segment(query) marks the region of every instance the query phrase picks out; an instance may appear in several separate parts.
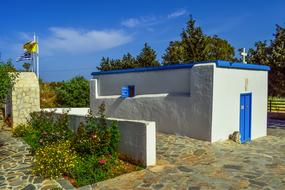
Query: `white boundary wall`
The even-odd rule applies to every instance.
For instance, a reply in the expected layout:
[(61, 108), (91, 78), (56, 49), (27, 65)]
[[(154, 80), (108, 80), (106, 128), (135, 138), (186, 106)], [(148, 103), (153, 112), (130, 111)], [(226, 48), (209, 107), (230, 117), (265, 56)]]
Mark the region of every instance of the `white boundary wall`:
[[(150, 121), (132, 120), (121, 119), (113, 118), (107, 118), (108, 121), (114, 121), (118, 122), (118, 126), (120, 131), (121, 136), (119, 146), (119, 152), (125, 157), (130, 160), (141, 164), (145, 166), (152, 166), (156, 164), (156, 129), (155, 122)], [(62, 111), (70, 110), (68, 114), (70, 119), (70, 129), (74, 131), (78, 128), (80, 123), (85, 121), (85, 117), (88, 112), (89, 108), (57, 108), (53, 109), (42, 109), (45, 111), (52, 111), (56, 109), (55, 113), (60, 114), (64, 113)]]

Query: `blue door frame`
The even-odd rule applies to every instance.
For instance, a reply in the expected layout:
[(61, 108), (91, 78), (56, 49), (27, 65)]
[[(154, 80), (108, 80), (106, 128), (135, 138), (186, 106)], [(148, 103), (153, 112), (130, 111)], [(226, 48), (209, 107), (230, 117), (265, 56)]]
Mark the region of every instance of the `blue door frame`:
[(252, 102), (252, 93), (243, 93), (241, 94), (240, 95), (240, 137), (241, 143), (244, 143), (251, 140), (251, 120)]

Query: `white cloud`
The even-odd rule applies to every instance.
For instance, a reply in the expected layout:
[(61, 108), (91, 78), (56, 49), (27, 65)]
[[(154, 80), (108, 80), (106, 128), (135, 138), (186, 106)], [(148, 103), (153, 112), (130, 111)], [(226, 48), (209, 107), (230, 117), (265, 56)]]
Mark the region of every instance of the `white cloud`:
[(123, 26), (129, 28), (135, 28), (144, 27), (148, 29), (153, 30), (151, 27), (168, 22), (168, 19), (180, 17), (186, 15), (188, 12), (184, 9), (180, 9), (167, 15), (162, 16), (144, 16), (136, 18), (130, 18), (122, 21), (121, 24)]
[(129, 28), (147, 27), (150, 27), (158, 24), (161, 23), (162, 20), (160, 18), (153, 16), (145, 16), (147, 17), (131, 18), (127, 19), (122, 21), (121, 24), (121, 25), (126, 27)]
[(175, 18), (186, 15), (187, 13), (188, 12), (184, 9), (179, 9), (181, 10), (176, 10), (176, 11), (171, 13), (166, 17), (169, 18)]
[(140, 24), (140, 20), (135, 18), (129, 18), (131, 19), (124, 20), (121, 24), (126, 27), (132, 28), (138, 26)]
[(46, 54), (52, 54), (56, 52), (81, 53), (95, 52), (99, 51), (113, 48), (127, 43), (131, 41), (132, 37), (123, 33), (122, 31), (118, 30), (111, 30), (107, 31), (101, 30), (86, 30), (70, 28), (57, 27), (53, 27), (49, 29), (51, 33), (45, 38), (40, 39), (41, 53)]

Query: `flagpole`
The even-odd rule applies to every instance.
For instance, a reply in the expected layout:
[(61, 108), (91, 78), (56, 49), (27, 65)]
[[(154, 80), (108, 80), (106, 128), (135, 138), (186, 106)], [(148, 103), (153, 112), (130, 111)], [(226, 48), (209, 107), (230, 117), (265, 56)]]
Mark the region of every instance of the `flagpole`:
[[(34, 71), (36, 74), (37, 75), (36, 61), (36, 54), (34, 53), (32, 53), (33, 57), (32, 55), (33, 59), (33, 65)], [(36, 42), (36, 36), (34, 31), (33, 41)]]
[(37, 44), (36, 58), (36, 59), (37, 67), (36, 65), (37, 69), (37, 73), (38, 79), (40, 79), (39, 66), (39, 48), (38, 35), (36, 38), (37, 42), (36, 40)]

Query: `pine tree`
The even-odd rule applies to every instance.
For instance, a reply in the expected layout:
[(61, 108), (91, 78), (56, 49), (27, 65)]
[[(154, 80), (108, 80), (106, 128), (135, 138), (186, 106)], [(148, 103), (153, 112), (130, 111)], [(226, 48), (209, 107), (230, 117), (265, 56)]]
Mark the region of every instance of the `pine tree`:
[(267, 44), (266, 41), (262, 42), (259, 42), (255, 43), (255, 48), (251, 48), (249, 51), (249, 55), (248, 58), (249, 62), (254, 63), (258, 63), (268, 65), (271, 67), (271, 71), (269, 73), (269, 95), (274, 96), (285, 96), (285, 28), (282, 27), (278, 25), (276, 25), (276, 31), (274, 35), (274, 39), (270, 41), (270, 44)]
[(272, 90), (273, 95), (285, 96), (285, 28), (282, 27), (278, 25), (276, 25), (276, 32), (274, 35), (275, 39), (271, 41), (271, 48), (270, 46), (271, 52), (270, 59), (269, 64), (271, 67), (271, 71), (269, 75), (270, 84), (269, 86)]
[(196, 22), (191, 16), (188, 22), (187, 21), (187, 26), (185, 30), (184, 28), (181, 34), (181, 44), (183, 47), (185, 51), (184, 52), (184, 62), (195, 61), (205, 61), (206, 54), (207, 54), (206, 50), (207, 40), (206, 36), (204, 35), (201, 28), (195, 26), (195, 22)]
[(96, 68), (101, 71), (106, 71), (111, 70), (110, 59), (107, 57), (108, 58), (102, 57), (100, 64), (101, 65)]
[(191, 62), (200, 61), (218, 60), (222, 60), (233, 61), (234, 59), (234, 49), (226, 40), (222, 39), (217, 36), (208, 36), (204, 34), (201, 28), (196, 26), (196, 22), (190, 15), (190, 18), (185, 29), (184, 28), (181, 34), (181, 40), (179, 41), (171, 42), (166, 50), (166, 52), (163, 56), (163, 64), (170, 64)]
[(170, 64), (175, 64), (182, 63), (184, 60), (183, 55), (184, 57), (184, 51), (185, 51), (183, 47), (179, 41), (171, 41), (167, 49), (166, 48), (166, 53), (162, 56), (163, 60), (163, 64), (165, 65)]
[(159, 62), (156, 59), (156, 54), (155, 50), (154, 50), (146, 43), (145, 42), (144, 47), (141, 51), (141, 52), (137, 57), (137, 61), (138, 67), (145, 67), (160, 66)]
[[(267, 45), (267, 42), (265, 41), (260, 41), (255, 43), (255, 49), (251, 48), (248, 51), (248, 53), (247, 62), (252, 63), (262, 64), (269, 65), (269, 57), (268, 57), (270, 49)], [(240, 49), (239, 51), (241, 52), (242, 50)]]
[(128, 53), (124, 55), (123, 56), (121, 60), (122, 65), (122, 69), (132, 68), (136, 68), (138, 66), (137, 63), (136, 59), (129, 53)]

